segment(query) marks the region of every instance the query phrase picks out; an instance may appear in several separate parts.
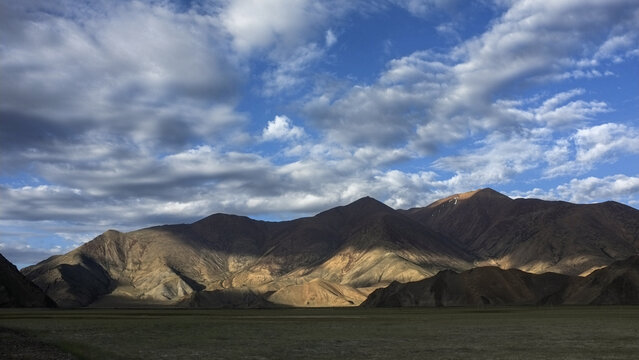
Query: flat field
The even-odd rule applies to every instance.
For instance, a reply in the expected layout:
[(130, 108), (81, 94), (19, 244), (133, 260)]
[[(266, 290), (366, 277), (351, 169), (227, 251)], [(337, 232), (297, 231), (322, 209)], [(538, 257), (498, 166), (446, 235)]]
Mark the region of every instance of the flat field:
[(397, 359), (636, 359), (639, 355), (639, 307), (542, 307), (378, 309), (345, 308), (335, 309), (215, 310), (167, 309), (116, 309), (40, 310), (0, 309), (0, 358), (26, 358), (45, 359), (44, 355), (30, 352), (30, 347), (40, 348), (45, 354), (56, 348), (61, 352), (50, 358), (60, 358), (65, 353), (79, 359)]

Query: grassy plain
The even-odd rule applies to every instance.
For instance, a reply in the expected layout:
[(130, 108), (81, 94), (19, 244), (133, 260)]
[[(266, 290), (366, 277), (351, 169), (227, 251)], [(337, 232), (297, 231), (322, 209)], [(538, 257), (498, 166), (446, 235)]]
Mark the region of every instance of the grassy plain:
[(639, 355), (639, 307), (504, 307), (500, 308), (471, 308), (369, 309), (350, 308), (330, 309), (216, 310), (160, 309), (127, 309), (31, 310), (9, 309), (0, 310), (0, 326), (53, 345), (81, 359), (388, 359), (608, 359), (632, 359)]

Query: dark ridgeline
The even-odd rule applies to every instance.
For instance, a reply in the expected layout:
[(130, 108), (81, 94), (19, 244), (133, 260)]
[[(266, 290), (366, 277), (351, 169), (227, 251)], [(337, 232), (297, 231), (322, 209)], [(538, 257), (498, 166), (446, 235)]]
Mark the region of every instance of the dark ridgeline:
[[(426, 207), (407, 210), (395, 210), (368, 196), (347, 205), (328, 210), (312, 217), (282, 222), (263, 222), (240, 216), (216, 214), (191, 224), (159, 226), (125, 233), (110, 230), (67, 254), (51, 258), (23, 270), (24, 274), (42, 288), (61, 306), (133, 306), (165, 305), (226, 307), (301, 306), (346, 306), (359, 304), (375, 289), (385, 287), (394, 282), (407, 283), (427, 279), (461, 289), (468, 281), (516, 291), (480, 300), (496, 304), (512, 295), (513, 302), (550, 301), (536, 298), (538, 291), (543, 294), (565, 284), (571, 276), (584, 274), (639, 253), (639, 210), (613, 202), (585, 205), (529, 199), (511, 199), (488, 188), (442, 199)], [(489, 265), (522, 270), (537, 274), (551, 271), (565, 275), (539, 275), (543, 278), (513, 270), (505, 271), (494, 268), (467, 270)], [(451, 294), (438, 288), (438, 292), (442, 303)], [(620, 285), (623, 290), (634, 279), (630, 276)], [(495, 283), (481, 279), (496, 275), (500, 280)], [(476, 300), (472, 292), (463, 296)], [(536, 293), (531, 299), (525, 291)], [(526, 285), (508, 285), (512, 282)]]
[(56, 307), (56, 304), (38, 287), (29, 280), (10, 262), (0, 253), (0, 307)]
[(516, 268), (535, 273), (551, 271), (565, 274), (578, 275), (639, 253), (639, 210), (612, 201), (586, 205), (555, 201), (546, 201), (535, 199), (511, 199), (491, 189), (484, 189), (475, 192), (453, 196), (436, 202), (424, 208), (411, 209), (404, 213), (437, 232), (457, 240), (464, 249), (468, 250), (481, 265), (499, 265), (503, 268)]

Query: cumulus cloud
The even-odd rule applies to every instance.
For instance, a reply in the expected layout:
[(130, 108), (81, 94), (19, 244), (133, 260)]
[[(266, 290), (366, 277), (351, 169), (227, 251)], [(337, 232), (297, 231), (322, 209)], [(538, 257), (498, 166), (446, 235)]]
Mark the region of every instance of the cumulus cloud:
[(324, 130), (328, 138), (335, 140), (347, 145), (360, 145), (368, 143), (377, 146), (391, 147), (400, 145), (402, 140), (409, 136), (418, 114), (413, 114), (413, 102), (423, 95), (415, 93), (411, 94), (401, 89), (384, 89), (376, 87), (355, 87), (344, 97), (332, 102), (330, 98), (323, 96), (315, 99), (305, 105), (305, 113), (310, 116), (315, 125)]
[(576, 161), (589, 162), (598, 161), (605, 157), (609, 157), (614, 156), (616, 151), (622, 151), (632, 153), (639, 153), (639, 129), (616, 123), (609, 123), (578, 130), (574, 136), (574, 140), (577, 147)]
[[(586, 49), (586, 43), (596, 41), (596, 29), (615, 24), (632, 21), (632, 13), (625, 15), (619, 12), (629, 3), (589, 3), (587, 8), (579, 1), (565, 1), (561, 2), (517, 2), (484, 34), (457, 47), (451, 55), (462, 61), (453, 65), (453, 71), (457, 81), (436, 105), (444, 119), (452, 118), (463, 123), (471, 129), (488, 129), (506, 125), (513, 118), (500, 116), (491, 105), (491, 99), (509, 90), (516, 83), (533, 79), (534, 77), (561, 67), (571, 56), (578, 55)], [(566, 14), (570, 14), (570, 22), (565, 21)]]
[(571, 137), (559, 139), (552, 149), (546, 152), (546, 156), (549, 166), (545, 171), (546, 176), (551, 177), (574, 174), (582, 174), (594, 168), (596, 164), (603, 162), (614, 162), (619, 156), (630, 154), (639, 154), (639, 129), (618, 123), (607, 123), (577, 130)]
[(229, 1), (220, 13), (220, 18), (225, 28), (232, 36), (235, 49), (241, 53), (264, 50), (272, 46), (293, 48), (305, 44), (310, 32), (314, 32), (319, 25), (334, 11), (338, 12), (346, 5), (342, 4), (312, 0), (289, 1), (285, 0), (239, 0), (235, 1)]
[(327, 27), (331, 20), (339, 18), (357, 7), (356, 2), (306, 0), (289, 1), (285, 0), (241, 0), (237, 1), (225, 1), (217, 10), (218, 18), (224, 30), (230, 37), (232, 47), (242, 58), (249, 59), (257, 57), (267, 61), (267, 69), (262, 75), (264, 95), (273, 96), (291, 91), (307, 81), (307, 68), (324, 56), (325, 50), (336, 44), (337, 38), (332, 29)]
[(598, 49), (594, 56), (595, 60), (611, 59), (614, 61), (622, 61), (624, 57), (631, 56), (636, 49), (637, 39), (637, 33), (626, 33), (621, 35), (613, 35), (606, 40)]
[[(312, 99), (306, 105), (306, 114), (332, 138), (336, 138), (346, 144), (360, 144), (365, 138), (379, 146), (395, 147), (402, 143), (427, 154), (439, 146), (452, 143), (483, 132), (501, 131), (506, 133), (519, 130), (535, 118), (525, 113), (504, 109), (501, 102), (509, 91), (523, 84), (536, 84), (544, 77), (552, 76), (575, 70), (575, 59), (587, 53), (593, 56), (596, 49), (608, 40), (606, 29), (612, 27), (628, 29), (635, 19), (637, 8), (631, 1), (599, 2), (594, 1), (530, 2), (514, 3), (484, 34), (464, 42), (447, 53), (419, 51), (391, 62), (375, 83), (354, 86), (344, 94), (323, 94)], [(563, 126), (609, 110), (604, 102), (579, 99), (549, 111), (538, 114), (539, 118), (554, 126)], [(383, 134), (368, 129), (386, 129)], [(571, 97), (580, 95), (572, 92)]]
[(515, 197), (547, 199), (552, 200), (563, 200), (575, 203), (591, 203), (615, 200), (627, 203), (634, 204), (639, 203), (639, 177), (619, 174), (602, 177), (596, 177), (592, 176), (584, 178), (574, 178), (569, 181), (548, 190), (537, 188), (527, 191), (516, 191), (512, 192), (511, 196)]
[(573, 101), (563, 104), (568, 100), (579, 95), (583, 95), (585, 91), (582, 89), (574, 89), (569, 91), (560, 93), (545, 101), (539, 108), (535, 109), (534, 114), (536, 120), (549, 127), (573, 126), (584, 120), (589, 119), (594, 115), (601, 113), (610, 111), (606, 103), (601, 101), (587, 101), (581, 100)]
[(569, 183), (558, 186), (556, 191), (559, 196), (574, 202), (583, 203), (587, 203), (612, 199), (623, 199), (631, 196), (636, 197), (639, 193), (639, 177), (623, 175), (613, 175), (601, 178), (595, 177), (590, 177), (582, 179), (572, 179)]
[(525, 134), (528, 136), (519, 136), (507, 137), (498, 133), (494, 133), (481, 142), (478, 149), (470, 149), (464, 154), (439, 158), (434, 163), (434, 168), (450, 172), (454, 172), (455, 176), (448, 180), (453, 186), (458, 184), (469, 187), (477, 187), (483, 184), (496, 184), (508, 182), (516, 175), (537, 167), (538, 161), (543, 155), (541, 146), (536, 138), (535, 134)]
[[(85, 128), (132, 138), (138, 142), (166, 146), (172, 142), (179, 146), (194, 138), (209, 139), (228, 127), (242, 122), (243, 118), (233, 111), (242, 77), (242, 71), (233, 58), (212, 15), (178, 12), (169, 5), (151, 4), (140, 2), (75, 4), (70, 7), (61, 6), (52, 11), (45, 5), (27, 2), (24, 7), (15, 6), (11, 15), (13, 21), (2, 30), (15, 32), (15, 36), (7, 36), (0, 53), (0, 63), (4, 74), (0, 92), (0, 111), (14, 129), (13, 136), (28, 139), (35, 136), (55, 141), (57, 136), (64, 138), (64, 128), (80, 141)], [(28, 122), (38, 122), (45, 127), (29, 126)], [(38, 134), (54, 128), (52, 133)], [(20, 29), (14, 29), (19, 18)], [(95, 10), (88, 5), (102, 7)], [(23, 123), (18, 127), (10, 123)]]
[(274, 140), (284, 140), (299, 139), (305, 136), (303, 128), (292, 125), (292, 121), (288, 117), (284, 115), (276, 115), (274, 120), (268, 122), (267, 127), (263, 128), (262, 137), (265, 141)]
[(548, 149), (544, 152), (544, 156), (545, 160), (548, 164), (548, 168), (553, 170), (547, 170), (548, 175), (549, 174), (558, 170), (557, 169), (565, 165), (569, 161), (572, 151), (572, 144), (567, 138), (563, 138), (558, 140)]

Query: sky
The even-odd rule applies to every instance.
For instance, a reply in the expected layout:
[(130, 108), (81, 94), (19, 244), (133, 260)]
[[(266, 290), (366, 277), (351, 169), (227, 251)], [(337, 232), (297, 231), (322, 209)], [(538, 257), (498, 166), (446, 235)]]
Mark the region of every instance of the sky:
[(639, 208), (639, 27), (639, 2), (635, 0), (472, 1), (454, 0), (266, 0), (172, 1), (26, 0), (0, 2), (0, 252), (20, 268), (71, 250), (108, 229), (127, 231), (155, 225), (192, 222), (213, 213), (224, 212), (273, 221), (298, 218), (370, 195), (394, 208), (425, 206), (439, 198), (488, 186), (512, 197), (527, 197), (585, 203), (613, 200)]

